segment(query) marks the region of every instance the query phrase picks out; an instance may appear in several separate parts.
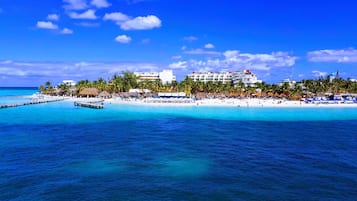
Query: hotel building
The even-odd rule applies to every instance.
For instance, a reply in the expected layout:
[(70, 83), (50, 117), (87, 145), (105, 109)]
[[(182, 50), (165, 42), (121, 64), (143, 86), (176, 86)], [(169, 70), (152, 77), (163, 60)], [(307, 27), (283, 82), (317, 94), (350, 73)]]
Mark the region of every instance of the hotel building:
[(173, 75), (173, 71), (171, 70), (164, 70), (161, 72), (134, 72), (134, 74), (138, 77), (139, 81), (147, 80), (150, 81), (154, 81), (159, 80), (164, 84), (169, 84), (176, 80), (176, 76)]
[(243, 86), (255, 87), (256, 85), (256, 83), (260, 83), (263, 81), (258, 79), (255, 74), (254, 74), (249, 70), (243, 70), (241, 71), (233, 72), (232, 79), (233, 85), (236, 86), (241, 82), (245, 85)]
[(242, 70), (244, 71), (230, 72), (221, 72), (217, 73), (213, 72), (193, 72), (187, 76), (190, 78), (194, 81), (204, 82), (208, 82), (210, 81), (214, 82), (231, 83), (235, 86), (237, 86), (241, 81), (245, 86), (249, 86), (254, 87), (256, 83), (259, 83), (263, 81), (259, 80), (258, 80), (256, 76), (249, 70)]
[(218, 73), (212, 72), (193, 72), (187, 76), (193, 80), (193, 81), (206, 82), (212, 81), (213, 82), (220, 82), (227, 83), (232, 82), (232, 72), (222, 72)]

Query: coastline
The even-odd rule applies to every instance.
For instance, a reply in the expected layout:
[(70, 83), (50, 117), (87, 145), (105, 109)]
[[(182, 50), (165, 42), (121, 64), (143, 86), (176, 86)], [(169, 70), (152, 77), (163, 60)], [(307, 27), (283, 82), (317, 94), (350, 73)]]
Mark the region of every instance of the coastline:
[[(357, 103), (335, 103), (331, 104), (319, 103), (306, 103), (303, 101), (297, 101), (277, 99), (260, 99), (256, 98), (236, 99), (210, 99), (194, 100), (190, 98), (191, 102), (176, 102), (181, 100), (179, 99), (164, 100), (166, 101), (161, 103), (159, 98), (155, 102), (151, 102), (146, 99), (134, 99), (111, 98), (107, 99), (95, 98), (86, 98), (70, 97), (66, 97), (64, 101), (68, 101), (72, 102), (79, 101), (83, 102), (104, 101), (105, 104), (130, 105), (145, 106), (156, 106), (163, 107), (167, 106), (176, 107), (225, 107), (260, 108), (264, 107), (269, 108), (333, 108), (357, 108)], [(45, 100), (46, 99), (52, 96), (45, 96)]]

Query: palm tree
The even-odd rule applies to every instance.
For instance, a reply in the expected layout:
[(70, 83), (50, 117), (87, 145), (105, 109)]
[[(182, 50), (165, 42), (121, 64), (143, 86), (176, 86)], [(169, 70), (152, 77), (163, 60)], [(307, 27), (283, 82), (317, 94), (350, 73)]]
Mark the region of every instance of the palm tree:
[(137, 76), (133, 73), (128, 71), (124, 71), (123, 74), (124, 75), (123, 78), (123, 87), (124, 91), (128, 92), (130, 89), (138, 87), (137, 86)]
[(46, 81), (45, 85), (47, 89), (53, 88), (52, 87), (52, 85), (50, 81)]

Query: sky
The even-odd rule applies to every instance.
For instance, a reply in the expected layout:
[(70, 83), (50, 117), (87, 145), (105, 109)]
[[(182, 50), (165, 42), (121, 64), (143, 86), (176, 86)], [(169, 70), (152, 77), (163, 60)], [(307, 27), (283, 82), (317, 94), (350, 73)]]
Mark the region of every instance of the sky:
[(249, 68), (260, 79), (268, 83), (277, 83), (285, 79), (299, 80), (323, 77), (337, 71), (342, 78), (357, 78), (357, 22), (357, 0), (297, 0), (293, 1), (277, 0), (152, 0), (0, 0), (0, 86), (38, 86), (48, 80), (55, 84), (70, 79), (77, 81), (85, 79), (93, 80), (99, 78), (109, 79), (115, 74), (124, 71), (139, 71), (158, 72), (164, 69), (171, 69), (180, 81), (188, 74), (194, 71), (237, 71)]

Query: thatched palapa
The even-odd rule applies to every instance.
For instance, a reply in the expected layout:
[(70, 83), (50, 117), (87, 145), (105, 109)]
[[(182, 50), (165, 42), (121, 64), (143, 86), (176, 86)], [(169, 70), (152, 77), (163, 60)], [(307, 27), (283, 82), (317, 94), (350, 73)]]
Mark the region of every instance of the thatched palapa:
[(94, 97), (98, 96), (98, 89), (96, 88), (84, 88), (84, 89), (80, 91), (79, 95), (83, 97), (84, 96), (90, 97)]
[(98, 96), (101, 98), (106, 98), (104, 99), (111, 98), (111, 94), (110, 94), (106, 91), (102, 91), (101, 94), (100, 92)]

